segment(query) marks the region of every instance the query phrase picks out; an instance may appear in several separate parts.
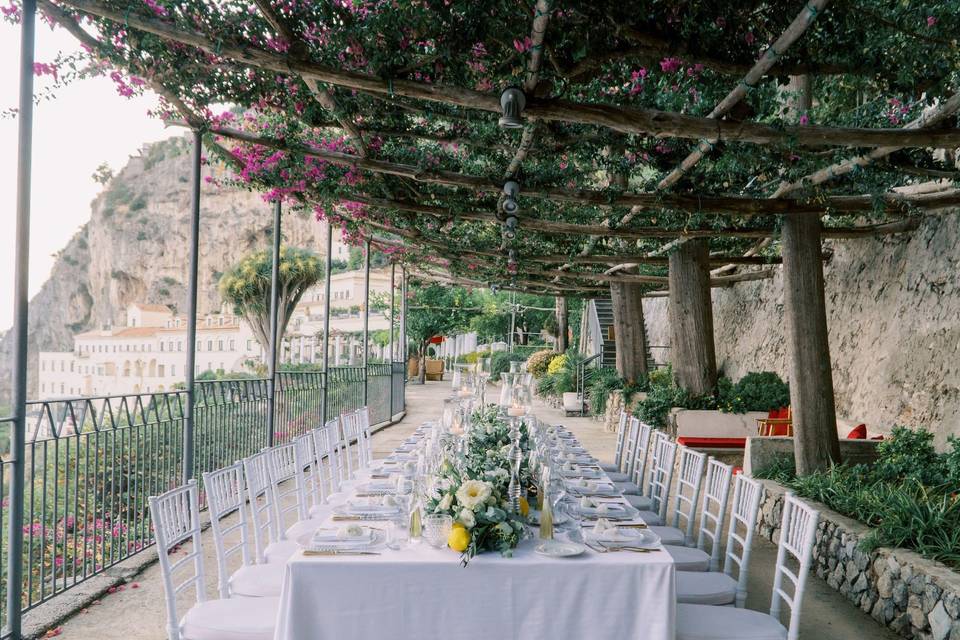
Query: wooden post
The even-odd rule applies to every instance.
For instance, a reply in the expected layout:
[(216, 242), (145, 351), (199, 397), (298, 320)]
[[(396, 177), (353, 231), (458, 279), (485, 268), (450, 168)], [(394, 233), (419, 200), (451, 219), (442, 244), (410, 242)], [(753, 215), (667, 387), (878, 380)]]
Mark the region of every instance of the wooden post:
[(820, 233), (821, 223), (817, 217), (789, 216), (784, 219), (782, 238), (786, 334), (791, 402), (794, 430), (794, 450), (797, 472), (801, 475), (829, 468), (830, 464), (841, 462), (837, 429), (825, 305)]
[(557, 351), (564, 353), (568, 348), (568, 307), (566, 298), (558, 295), (555, 299), (555, 310), (557, 326)]
[(679, 245), (669, 256), (669, 318), (671, 329), (671, 360), (676, 384), (696, 395), (714, 394), (717, 380), (717, 372), (710, 287), (708, 239), (692, 239)]
[(616, 350), (616, 368), (620, 376), (630, 383), (646, 379), (648, 373), (646, 355), (646, 339), (642, 303), (643, 286), (639, 284), (611, 283), (610, 287), (612, 303), (614, 335)]

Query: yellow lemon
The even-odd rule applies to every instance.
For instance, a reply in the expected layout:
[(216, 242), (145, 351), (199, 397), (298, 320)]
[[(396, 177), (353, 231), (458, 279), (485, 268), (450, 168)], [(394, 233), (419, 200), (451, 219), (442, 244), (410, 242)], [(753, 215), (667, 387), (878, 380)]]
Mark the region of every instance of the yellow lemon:
[(462, 526), (460, 527), (454, 527), (449, 534), (447, 542), (450, 548), (458, 552), (462, 552), (466, 550), (470, 543), (471, 537), (470, 533)]
[(530, 506), (528, 500), (524, 497), (519, 497), (519, 503), (520, 511), (521, 515), (525, 517), (529, 515)]
[(454, 530), (455, 529), (466, 529), (465, 525), (460, 522), (454, 522), (452, 526)]

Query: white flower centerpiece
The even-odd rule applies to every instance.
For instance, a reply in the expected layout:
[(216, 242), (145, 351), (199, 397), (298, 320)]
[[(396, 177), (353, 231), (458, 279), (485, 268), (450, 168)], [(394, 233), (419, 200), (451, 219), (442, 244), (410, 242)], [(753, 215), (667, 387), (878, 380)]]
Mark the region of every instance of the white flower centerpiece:
[[(465, 446), (457, 453), (456, 447), (447, 448), (447, 458), (440, 466), (434, 486), (434, 494), (427, 499), (426, 512), (453, 516), (456, 526), (462, 526), (469, 534), (469, 543), (460, 558), (465, 566), (476, 553), (498, 551), (509, 558), (526, 531), (524, 515), (510, 511), (507, 494), (510, 477), (509, 467), (510, 431), (506, 421), (498, 416), (496, 406), (474, 412), (472, 427)], [(526, 431), (524, 426), (521, 446), (524, 452), (528, 451)]]

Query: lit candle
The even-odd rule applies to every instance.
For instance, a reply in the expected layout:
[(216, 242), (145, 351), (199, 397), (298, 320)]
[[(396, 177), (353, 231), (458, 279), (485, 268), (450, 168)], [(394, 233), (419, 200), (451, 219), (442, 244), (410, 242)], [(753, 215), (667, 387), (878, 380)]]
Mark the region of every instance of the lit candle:
[(507, 410), (507, 415), (511, 417), (519, 417), (525, 415), (525, 410), (522, 406), (514, 404), (510, 406)]

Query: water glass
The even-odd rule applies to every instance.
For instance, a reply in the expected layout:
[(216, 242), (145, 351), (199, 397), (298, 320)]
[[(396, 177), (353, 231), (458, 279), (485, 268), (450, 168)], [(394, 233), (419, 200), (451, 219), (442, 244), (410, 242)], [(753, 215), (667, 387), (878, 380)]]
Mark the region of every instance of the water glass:
[(424, 519), (424, 537), (431, 546), (438, 548), (445, 546), (453, 525), (453, 519), (451, 515), (437, 514), (431, 514)]
[(394, 519), (389, 526), (387, 533), (388, 537), (387, 544), (388, 548), (392, 550), (399, 550), (405, 547), (409, 544), (410, 538), (408, 517), (405, 513), (399, 517)]

